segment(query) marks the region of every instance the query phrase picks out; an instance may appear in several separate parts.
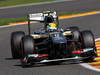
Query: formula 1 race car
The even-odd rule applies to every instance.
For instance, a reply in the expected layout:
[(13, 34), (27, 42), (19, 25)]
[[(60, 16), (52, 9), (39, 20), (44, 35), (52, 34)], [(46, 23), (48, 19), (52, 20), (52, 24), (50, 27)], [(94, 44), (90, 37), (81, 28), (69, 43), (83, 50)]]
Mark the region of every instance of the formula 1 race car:
[[(92, 32), (90, 30), (80, 31), (78, 27), (76, 26), (67, 27), (66, 29), (62, 29), (60, 24), (59, 23), (58, 17), (55, 11), (53, 12), (49, 11), (45, 11), (47, 12), (33, 14), (29, 14), (28, 17), (28, 26), (29, 34), (27, 35), (22, 31), (17, 31), (12, 33), (11, 36), (11, 45), (12, 57), (15, 59), (21, 59), (22, 66), (31, 65), (39, 63), (50, 63), (57, 62), (59, 63), (70, 60), (88, 61), (93, 61), (93, 60), (97, 55), (96, 49), (94, 36)], [(31, 29), (30, 27), (31, 21), (35, 21), (40, 22), (44, 24), (44, 30), (43, 30), (39, 32), (33, 32), (33, 34), (31, 34)]]

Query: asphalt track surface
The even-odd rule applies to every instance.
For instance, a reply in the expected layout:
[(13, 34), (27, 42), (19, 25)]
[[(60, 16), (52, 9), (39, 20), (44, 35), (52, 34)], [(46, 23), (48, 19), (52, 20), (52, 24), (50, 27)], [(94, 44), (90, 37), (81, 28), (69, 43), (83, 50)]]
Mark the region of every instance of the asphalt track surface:
[(59, 13), (63, 12), (64, 11), (79, 12), (85, 11), (100, 10), (100, 0), (73, 0), (71, 1), (66, 1), (54, 3), (47, 4), (35, 5), (26, 6), (20, 7), (11, 8), (5, 9), (0, 9), (0, 18), (4, 18), (5, 16), (5, 18), (12, 17), (21, 17), (25, 16), (30, 13), (39, 12), (46, 10), (54, 10), (58, 12)]
[[(67, 62), (61, 65), (40, 65), (27, 68), (22, 68), (20, 65), (20, 61), (18, 60), (14, 60), (11, 58), (10, 41), (10, 36), (11, 32), (17, 31), (21, 31), (22, 30), (26, 32), (27, 35), (27, 25), (20, 25), (18, 26), (14, 26), (10, 27), (0, 28), (0, 60), (0, 75), (100, 75), (100, 73), (87, 69), (83, 67), (78, 64), (74, 64), (74, 63)], [(0, 17), (16, 17), (25, 16), (27, 13), (36, 12), (49, 9), (48, 7), (50, 7), (50, 9), (57, 10), (58, 12), (67, 11), (79, 11), (79, 12), (83, 10), (100, 10), (99, 4), (100, 2), (99, 0), (75, 0), (77, 1), (67, 2), (55, 3), (52, 5), (47, 4), (45, 5), (35, 6), (31, 6), (14, 8), (4, 9), (0, 10)], [(79, 26), (81, 30), (88, 29), (92, 30), (95, 36), (95, 38), (99, 38), (100, 36), (100, 15), (93, 15), (91, 16), (87, 16), (75, 18), (69, 19), (60, 20), (60, 24), (65, 28), (68, 26)], [(40, 29), (42, 25), (40, 24), (32, 24), (32, 30), (35, 30), (33, 31)], [(59, 8), (57, 7), (59, 4)], [(34, 10), (34, 11), (32, 10), (33, 8)], [(55, 6), (53, 5), (56, 4)], [(44, 7), (46, 8), (41, 8)]]
[[(18, 60), (13, 60), (11, 57), (10, 42), (10, 36), (11, 32), (17, 31), (21, 31), (22, 30), (26, 32), (27, 35), (27, 25), (20, 25), (18, 26), (14, 26), (10, 27), (0, 28), (0, 51), (1, 49), (0, 54), (0, 75), (100, 75), (100, 73), (98, 72), (93, 71), (85, 68), (83, 67), (78, 64), (71, 63), (69, 62), (64, 63), (61, 65), (39, 65), (27, 68), (22, 68), (20, 64), (20, 61)], [(87, 16), (75, 18), (69, 19), (60, 20), (60, 23), (64, 28), (68, 26), (79, 26), (81, 30), (88, 29), (92, 30), (95, 36), (95, 38), (96, 38), (100, 37), (99, 24), (100, 26), (100, 15), (93, 15), (91, 16)], [(42, 26), (42, 24), (32, 24), (31, 29), (32, 27), (32, 31), (35, 31), (41, 28)]]

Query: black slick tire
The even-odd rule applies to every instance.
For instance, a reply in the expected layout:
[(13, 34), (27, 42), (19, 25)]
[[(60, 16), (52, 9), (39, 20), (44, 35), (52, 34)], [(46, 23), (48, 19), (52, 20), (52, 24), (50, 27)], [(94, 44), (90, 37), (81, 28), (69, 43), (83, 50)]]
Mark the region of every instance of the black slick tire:
[(21, 50), (21, 41), (23, 36), (24, 38), (25, 34), (23, 31), (16, 31), (18, 32), (13, 32), (11, 35), (11, 46), (12, 58), (14, 59), (18, 59), (22, 57)]
[(93, 33), (89, 30), (86, 30), (81, 32), (82, 44), (82, 48), (84, 49), (93, 48), (93, 50), (89, 51), (88, 52), (83, 55), (89, 58), (83, 60), (86, 62), (90, 62), (95, 60), (94, 59), (97, 55), (95, 44), (95, 41)]
[(22, 41), (22, 45), (24, 56), (27, 56), (28, 54), (32, 54), (34, 50), (34, 40), (32, 36), (26, 35), (28, 36), (23, 37)]
[(72, 30), (73, 37), (74, 42), (75, 41), (79, 41), (80, 39), (80, 31), (78, 27), (76, 26), (71, 26), (73, 27), (70, 27), (71, 32)]

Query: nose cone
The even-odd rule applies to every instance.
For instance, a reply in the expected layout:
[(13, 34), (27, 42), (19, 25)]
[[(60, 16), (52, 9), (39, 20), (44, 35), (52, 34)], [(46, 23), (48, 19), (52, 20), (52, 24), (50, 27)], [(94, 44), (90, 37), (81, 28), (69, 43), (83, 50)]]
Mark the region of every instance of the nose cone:
[(55, 37), (54, 39), (53, 37), (53, 42), (56, 43), (67, 43), (67, 41), (65, 37)]
[(54, 43), (67, 43), (67, 38), (66, 40), (65, 36), (62, 36), (64, 35), (60, 32), (54, 32), (51, 36), (53, 44)]

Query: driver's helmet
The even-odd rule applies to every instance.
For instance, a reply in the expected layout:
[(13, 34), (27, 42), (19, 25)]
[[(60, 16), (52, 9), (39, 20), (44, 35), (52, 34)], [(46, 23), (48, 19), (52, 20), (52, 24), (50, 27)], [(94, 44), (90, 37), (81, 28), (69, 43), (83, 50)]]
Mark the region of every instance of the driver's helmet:
[(56, 31), (57, 29), (57, 24), (53, 23), (48, 23), (47, 28), (48, 31)]
[(45, 21), (46, 23), (50, 23), (54, 22), (54, 20), (53, 16), (50, 15), (45, 17)]

